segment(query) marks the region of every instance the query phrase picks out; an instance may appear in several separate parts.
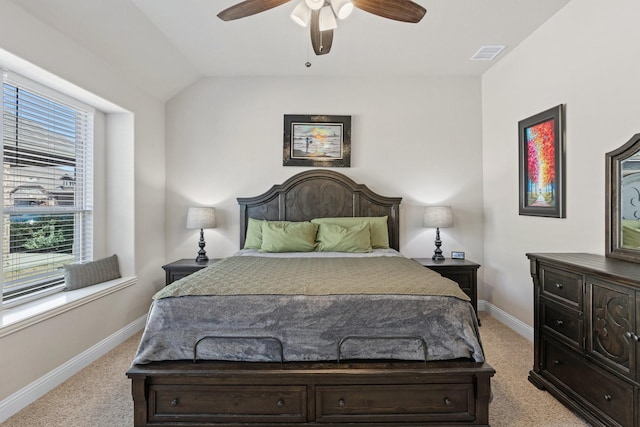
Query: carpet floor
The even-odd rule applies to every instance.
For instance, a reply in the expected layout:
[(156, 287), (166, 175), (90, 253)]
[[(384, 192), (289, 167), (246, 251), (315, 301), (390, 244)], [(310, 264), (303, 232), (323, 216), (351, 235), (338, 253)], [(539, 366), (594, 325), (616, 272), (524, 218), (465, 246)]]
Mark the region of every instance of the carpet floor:
[[(6, 427), (122, 427), (133, 426), (133, 405), (129, 381), (126, 374), (142, 334), (138, 333), (0, 425)], [(533, 363), (533, 344), (486, 313), (480, 313), (482, 324), (480, 332), (488, 363), (495, 368), (496, 374), (492, 379), (493, 400), (490, 406), (490, 424), (494, 427), (575, 427), (590, 426), (566, 408), (545, 391), (539, 390), (526, 380)]]

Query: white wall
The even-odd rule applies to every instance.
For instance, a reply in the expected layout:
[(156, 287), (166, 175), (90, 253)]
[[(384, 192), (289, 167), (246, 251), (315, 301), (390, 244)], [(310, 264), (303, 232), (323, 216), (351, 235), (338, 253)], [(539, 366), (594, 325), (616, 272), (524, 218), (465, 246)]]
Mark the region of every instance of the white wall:
[(165, 261), (164, 250), (164, 139), (164, 104), (128, 85), (112, 70), (111, 66), (85, 48), (71, 41), (60, 33), (43, 24), (11, 2), (0, 0), (0, 48), (50, 73), (119, 106), (120, 114), (108, 116), (98, 127), (106, 133), (105, 166), (98, 174), (106, 176), (106, 181), (95, 184), (105, 190), (97, 204), (107, 207), (100, 220), (107, 227), (96, 235), (107, 240), (98, 244), (98, 250), (104, 253), (117, 252), (121, 257), (121, 268), (124, 275), (138, 275), (137, 284), (22, 330), (0, 338), (0, 402), (4, 399), (144, 315), (148, 309), (151, 295), (163, 285), (163, 273), (160, 267)]
[[(573, 0), (532, 35), (485, 74), (482, 80), (483, 148), (484, 226), (484, 299), (529, 325), (533, 325), (533, 291), (526, 252), (587, 252), (604, 254), (605, 153), (619, 147), (640, 130), (640, 43), (640, 27), (637, 22), (640, 11), (640, 3), (636, 0), (617, 0), (604, 4), (597, 0)], [(558, 104), (566, 104), (566, 220), (518, 215), (518, 121)]]
[(406, 256), (421, 257), (433, 255), (435, 230), (422, 229), (423, 205), (449, 203), (454, 209), (454, 228), (441, 230), (444, 251), (465, 250), (469, 259), (482, 263), (482, 202), (480, 81), (476, 78), (372, 78), (368, 79), (348, 78), (211, 78), (200, 81), (167, 103), (167, 260), (196, 257), (198, 230), (185, 230), (186, 208), (191, 205), (211, 205), (217, 208), (219, 228), (205, 231), (208, 257), (231, 256), (239, 247), (239, 211), (236, 198), (258, 195), (305, 168), (282, 166), (283, 144), (283, 115), (288, 114), (352, 115), (352, 166), (338, 171), (386, 196), (402, 196), (401, 215), (401, 250)]

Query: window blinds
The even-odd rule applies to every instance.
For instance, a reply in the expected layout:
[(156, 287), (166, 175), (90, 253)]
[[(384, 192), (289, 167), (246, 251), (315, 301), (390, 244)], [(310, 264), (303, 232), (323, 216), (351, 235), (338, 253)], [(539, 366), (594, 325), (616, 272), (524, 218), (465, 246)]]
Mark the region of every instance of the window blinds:
[(66, 263), (90, 261), (92, 253), (93, 110), (69, 99), (63, 95), (19, 77), (6, 76), (3, 80), (2, 101), (3, 179), (3, 245), (2, 294), (4, 302), (41, 295), (45, 291), (50, 292), (63, 288), (63, 267)]

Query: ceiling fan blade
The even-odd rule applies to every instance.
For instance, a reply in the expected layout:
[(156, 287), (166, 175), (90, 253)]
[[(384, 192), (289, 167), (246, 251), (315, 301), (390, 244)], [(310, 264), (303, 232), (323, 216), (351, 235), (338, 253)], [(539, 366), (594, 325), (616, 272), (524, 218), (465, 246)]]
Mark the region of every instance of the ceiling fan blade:
[(222, 11), (217, 15), (221, 20), (226, 21), (234, 20), (257, 14), (289, 2), (291, 0), (246, 0)]
[(425, 8), (409, 0), (352, 0), (355, 7), (370, 13), (386, 18), (403, 22), (416, 23), (422, 19), (426, 12)]
[(311, 21), (310, 28), (311, 40), (314, 51), (316, 55), (322, 55), (326, 54), (330, 52), (332, 46), (333, 36), (333, 30), (320, 31), (319, 26), (319, 10), (313, 10), (311, 16)]

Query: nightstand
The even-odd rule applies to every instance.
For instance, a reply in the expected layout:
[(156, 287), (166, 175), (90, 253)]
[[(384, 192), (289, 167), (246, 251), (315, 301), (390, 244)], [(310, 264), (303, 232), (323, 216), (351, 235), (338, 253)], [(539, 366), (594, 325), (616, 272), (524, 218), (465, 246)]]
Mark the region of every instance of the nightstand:
[(442, 261), (436, 261), (429, 258), (414, 258), (418, 263), (439, 273), (443, 276), (457, 282), (462, 290), (471, 298), (471, 302), (477, 315), (477, 271), (480, 265), (468, 260), (450, 259), (446, 259)]
[(161, 267), (166, 271), (166, 277), (165, 286), (177, 280), (187, 276), (206, 267), (214, 264), (221, 259), (210, 259), (205, 262), (196, 262), (195, 259), (189, 258), (191, 259), (181, 259)]

